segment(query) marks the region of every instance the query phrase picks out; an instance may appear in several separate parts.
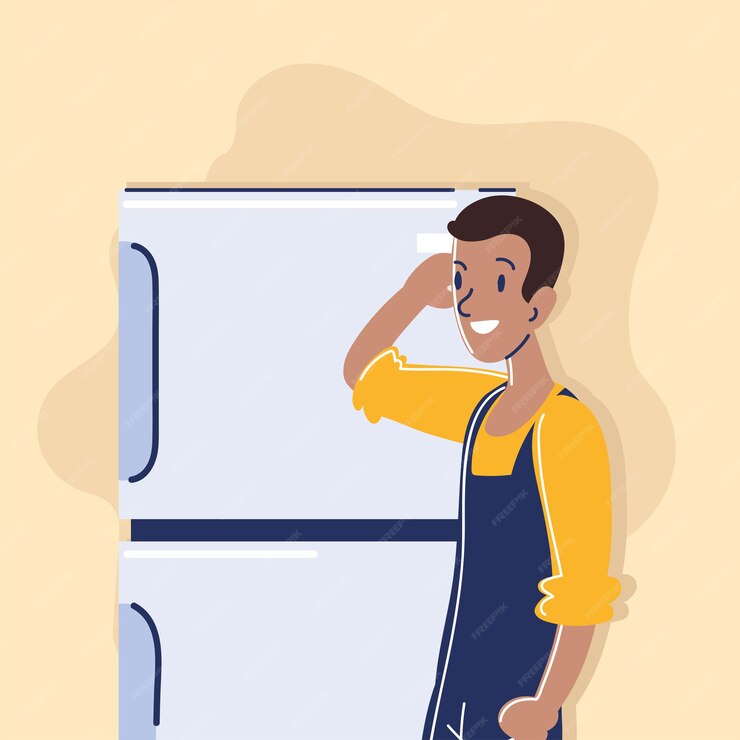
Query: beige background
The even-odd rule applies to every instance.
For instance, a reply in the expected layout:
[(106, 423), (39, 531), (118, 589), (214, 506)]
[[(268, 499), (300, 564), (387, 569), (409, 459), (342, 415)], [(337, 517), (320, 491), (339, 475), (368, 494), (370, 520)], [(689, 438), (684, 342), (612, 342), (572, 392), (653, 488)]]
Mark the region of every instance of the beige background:
[[(599, 402), (617, 467), (617, 515), (630, 535), (623, 569), (637, 581), (629, 618), (612, 626), (601, 662), (578, 706), (578, 738), (736, 737), (737, 593), (737, 333), (730, 320), (736, 315), (738, 156), (737, 10), (734, 3), (706, 3), (690, 14), (669, 4), (622, 4), (613, 18), (584, 3), (466, 4), (374, 4), (370, 11), (326, 3), (214, 3), (172, 3), (128, 3), (113, 10), (94, 4), (3, 7), (3, 359), (3, 696), (2, 735), (14, 738), (113, 738), (116, 726), (115, 577), (118, 524), (109, 493), (116, 487), (99, 479), (114, 461), (115, 385), (97, 382), (115, 364), (116, 293), (110, 262), (118, 190), (128, 182), (223, 180), (264, 181), (520, 181), (560, 209), (578, 256), (566, 273), (573, 296), (553, 326), (559, 374), (579, 379)], [(338, 132), (350, 126), (368, 138), (334, 136), (333, 148), (320, 137), (330, 122)], [(609, 308), (579, 327), (576, 319), (597, 307), (600, 298)], [(609, 194), (589, 201), (588, 190)], [(307, 63), (331, 67), (287, 67)]]

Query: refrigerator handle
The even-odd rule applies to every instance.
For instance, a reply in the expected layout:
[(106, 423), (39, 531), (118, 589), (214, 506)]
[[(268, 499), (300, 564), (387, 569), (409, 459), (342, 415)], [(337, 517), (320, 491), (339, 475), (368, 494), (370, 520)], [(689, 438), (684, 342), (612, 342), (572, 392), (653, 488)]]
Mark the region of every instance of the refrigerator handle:
[(160, 721), (161, 685), (162, 667), (162, 657), (161, 644), (158, 630), (154, 621), (150, 614), (142, 607), (138, 603), (132, 602), (129, 607), (139, 614), (145, 622), (151, 633), (154, 653), (153, 696), (153, 709), (152, 724), (159, 727)]
[(119, 479), (135, 483), (146, 477), (151, 471), (156, 461), (159, 443), (159, 273), (155, 259), (147, 248), (136, 242), (119, 242), (120, 291), (119, 296)]

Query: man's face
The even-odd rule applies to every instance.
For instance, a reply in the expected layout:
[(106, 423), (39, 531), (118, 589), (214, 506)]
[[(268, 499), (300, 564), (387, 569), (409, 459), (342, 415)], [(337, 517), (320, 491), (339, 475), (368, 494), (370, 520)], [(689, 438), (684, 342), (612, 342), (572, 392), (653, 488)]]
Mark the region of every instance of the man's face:
[(470, 242), (456, 240), (453, 252), (453, 293), (457, 323), (466, 347), (478, 359), (485, 362), (500, 361), (514, 353), (529, 334), (542, 323), (554, 304), (554, 290), (544, 287), (528, 302), (522, 297), (522, 286), (530, 266), (531, 254), (526, 241), (517, 235), (503, 234), (484, 241)]

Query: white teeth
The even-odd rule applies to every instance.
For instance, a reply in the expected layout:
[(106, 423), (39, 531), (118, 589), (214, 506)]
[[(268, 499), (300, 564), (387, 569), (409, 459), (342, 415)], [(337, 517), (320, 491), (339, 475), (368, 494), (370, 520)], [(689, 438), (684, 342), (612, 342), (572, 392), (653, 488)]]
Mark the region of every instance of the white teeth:
[(487, 334), (493, 331), (499, 324), (499, 320), (495, 320), (474, 321), (470, 322), (470, 326), (472, 330), (479, 334)]

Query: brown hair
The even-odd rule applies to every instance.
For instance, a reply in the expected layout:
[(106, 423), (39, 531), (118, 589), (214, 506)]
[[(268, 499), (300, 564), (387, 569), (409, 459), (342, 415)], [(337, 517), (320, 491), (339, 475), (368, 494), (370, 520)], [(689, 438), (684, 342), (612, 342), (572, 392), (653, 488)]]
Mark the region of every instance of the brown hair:
[(465, 241), (481, 241), (505, 234), (515, 234), (524, 239), (529, 247), (531, 255), (531, 262), (522, 287), (522, 295), (527, 302), (543, 286), (554, 286), (561, 268), (564, 252), (564, 236), (561, 226), (552, 214), (540, 205), (520, 197), (503, 195), (497, 195), (480, 199), (468, 205), (448, 225), (448, 230), (453, 237)]

